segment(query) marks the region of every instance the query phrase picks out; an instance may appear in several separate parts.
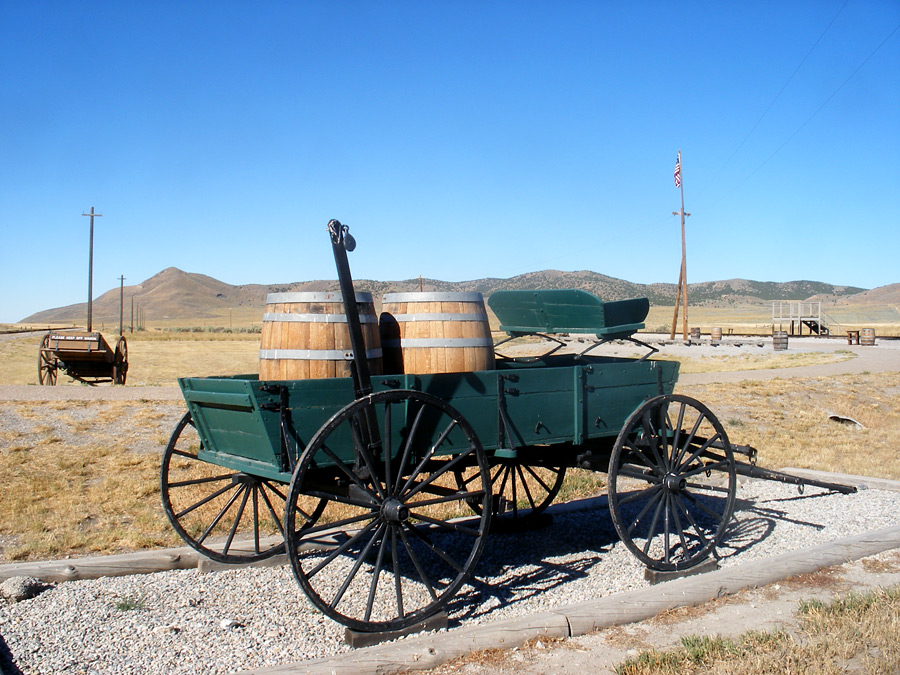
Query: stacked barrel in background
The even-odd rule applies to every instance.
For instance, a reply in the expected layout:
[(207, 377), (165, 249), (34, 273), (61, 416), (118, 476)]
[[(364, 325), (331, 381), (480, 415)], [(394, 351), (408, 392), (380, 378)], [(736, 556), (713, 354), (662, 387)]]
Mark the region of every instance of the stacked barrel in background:
[[(493, 343), (483, 297), (480, 293), (430, 292), (385, 294), (379, 323), (371, 293), (357, 292), (356, 297), (371, 374), (419, 374), (469, 372), (494, 369)], [(337, 292), (292, 292), (267, 295), (260, 345), (259, 380), (319, 379), (351, 376), (352, 349), (342, 296)]]
[[(341, 377), (349, 377), (352, 351), (342, 295), (336, 292), (294, 292), (290, 293), (273, 293), (268, 295), (261, 336), (259, 380), (317, 379)], [(377, 318), (371, 293), (356, 292), (356, 297), (370, 372), (376, 374), (382, 373), (382, 356)]]
[(384, 368), (386, 373), (426, 374), (435, 373), (470, 372), (494, 369), (494, 352), (488, 318), (481, 293), (437, 292), (420, 292), (416, 293), (393, 293), (384, 295), (380, 325), (382, 345), (384, 352)]

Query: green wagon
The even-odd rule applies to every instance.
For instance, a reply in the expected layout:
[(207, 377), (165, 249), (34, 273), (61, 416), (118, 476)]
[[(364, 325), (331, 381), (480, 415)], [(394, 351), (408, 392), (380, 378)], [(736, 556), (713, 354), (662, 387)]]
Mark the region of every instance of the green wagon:
[[(674, 362), (592, 356), (589, 349), (578, 355), (550, 353), (531, 359), (498, 358), (494, 370), (462, 373), (369, 375), (366, 360), (353, 358), (352, 377), (321, 380), (261, 381), (254, 376), (179, 379), (188, 410), (176, 428), (163, 456), (161, 478), (163, 505), (176, 531), (193, 547), (216, 561), (247, 564), (286, 551), (296, 580), (316, 608), (358, 632), (399, 630), (420, 622), (440, 611), (471, 577), (492, 526), (528, 527), (557, 496), (569, 468), (606, 472), (611, 518), (623, 542), (645, 565), (658, 570), (684, 570), (709, 558), (733, 514), (737, 472), (745, 465), (734, 460), (734, 452), (753, 453), (750, 448), (733, 446), (715, 415), (697, 401), (673, 393), (679, 368)], [(509, 335), (592, 332), (602, 339), (632, 339), (646, 315), (646, 300), (604, 304), (578, 290), (493, 295), (491, 305)], [(354, 298), (346, 257), (352, 241), (345, 227), (332, 220), (329, 226), (344, 298)], [(355, 353), (365, 354), (354, 302), (348, 302), (347, 319)]]

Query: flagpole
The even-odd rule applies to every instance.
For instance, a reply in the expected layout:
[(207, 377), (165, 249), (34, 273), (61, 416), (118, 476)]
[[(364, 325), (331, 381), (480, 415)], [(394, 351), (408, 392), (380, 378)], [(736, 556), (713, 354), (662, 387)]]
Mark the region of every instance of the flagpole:
[(677, 323), (679, 307), (683, 299), (683, 340), (688, 340), (688, 305), (687, 282), (686, 255), (685, 217), (692, 215), (684, 211), (684, 203), (683, 182), (681, 166), (681, 150), (679, 150), (674, 174), (676, 186), (680, 188), (681, 204), (680, 212), (673, 212), (673, 215), (680, 215), (681, 227), (682, 259), (672, 325), (669, 339), (674, 339)]

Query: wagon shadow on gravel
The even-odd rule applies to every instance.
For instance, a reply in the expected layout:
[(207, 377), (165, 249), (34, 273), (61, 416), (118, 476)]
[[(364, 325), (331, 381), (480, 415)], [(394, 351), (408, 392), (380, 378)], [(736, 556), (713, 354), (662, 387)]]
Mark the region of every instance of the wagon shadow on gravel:
[(788, 511), (767, 505), (783, 502), (795, 503), (804, 500), (832, 497), (837, 493), (833, 491), (824, 491), (805, 494), (795, 494), (791, 496), (765, 499), (749, 498), (736, 498), (734, 511), (735, 515), (718, 547), (717, 558), (727, 559), (746, 551), (768, 539), (774, 532), (778, 523), (789, 523), (817, 530), (825, 529), (825, 525), (809, 520), (801, 520), (789, 516)]

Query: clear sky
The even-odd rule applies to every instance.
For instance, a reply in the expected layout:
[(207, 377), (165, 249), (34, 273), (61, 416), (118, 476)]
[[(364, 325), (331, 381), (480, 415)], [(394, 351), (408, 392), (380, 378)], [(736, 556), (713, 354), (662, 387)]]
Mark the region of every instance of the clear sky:
[(672, 175), (678, 150), (682, 149), (689, 282), (741, 278), (765, 281), (812, 280), (870, 288), (900, 281), (900, 2), (893, 0), (826, 0), (754, 2), (440, 2), (98, 2), (1, 1), (0, 6), (0, 148), (0, 237), (0, 321), (12, 322), (36, 311), (86, 300), (89, 220), (80, 214), (95, 208), (94, 296), (117, 286), (119, 274), (135, 285), (171, 265), (237, 285), (336, 278), (325, 226), (331, 217), (348, 224), (359, 245), (350, 259), (354, 277), (393, 280), (423, 276), (448, 280), (505, 277), (543, 269), (590, 270), (635, 282), (677, 282), (680, 259), (679, 197)]

